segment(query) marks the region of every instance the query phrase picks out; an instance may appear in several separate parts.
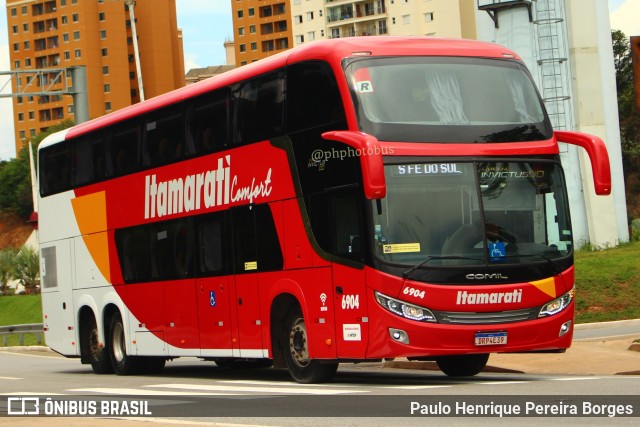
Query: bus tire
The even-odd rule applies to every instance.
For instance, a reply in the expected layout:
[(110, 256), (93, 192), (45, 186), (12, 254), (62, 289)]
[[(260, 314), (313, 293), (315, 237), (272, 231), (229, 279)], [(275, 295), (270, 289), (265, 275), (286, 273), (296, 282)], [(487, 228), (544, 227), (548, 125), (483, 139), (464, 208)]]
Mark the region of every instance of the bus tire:
[(294, 308), (289, 313), (285, 322), (284, 332), (282, 338), (282, 349), (285, 361), (289, 372), (292, 378), (297, 382), (306, 384), (324, 382), (330, 380), (335, 373), (338, 367), (338, 362), (321, 363), (319, 360), (310, 359), (308, 345), (308, 337), (304, 318), (299, 308)]
[(128, 355), (126, 351), (126, 339), (125, 330), (121, 315), (118, 311), (111, 316), (109, 324), (109, 339), (108, 345), (111, 362), (114, 372), (119, 375), (128, 375), (135, 374), (141, 371), (141, 364), (139, 359), (133, 356)]
[(111, 362), (108, 346), (101, 346), (100, 344), (99, 333), (95, 318), (91, 315), (89, 322), (83, 329), (83, 344), (94, 373), (99, 374), (110, 374), (114, 372)]
[(487, 363), (490, 354), (470, 354), (468, 355), (462, 355), (444, 356), (436, 358), (436, 362), (441, 371), (448, 376), (457, 377), (474, 376), (483, 370)]

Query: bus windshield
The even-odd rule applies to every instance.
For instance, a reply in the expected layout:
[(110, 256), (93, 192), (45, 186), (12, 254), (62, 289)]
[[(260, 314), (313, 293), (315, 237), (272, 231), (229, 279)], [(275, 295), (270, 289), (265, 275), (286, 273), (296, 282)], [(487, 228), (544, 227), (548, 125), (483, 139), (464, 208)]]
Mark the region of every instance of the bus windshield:
[(372, 201), (375, 252), (378, 258), (389, 263), (412, 266), (422, 263), (425, 267), (444, 266), (517, 264), (554, 260), (570, 255), (572, 248), (568, 206), (563, 188), (563, 177), (559, 164), (544, 161), (516, 162), (487, 161), (481, 162), (421, 163), (386, 165), (387, 194), (379, 207), (377, 201)]
[(513, 142), (544, 140), (552, 137), (552, 129), (537, 91), (525, 67), (518, 62), (498, 59), (446, 57), (387, 57), (350, 60), (345, 67), (361, 131), (374, 135), (381, 141), (458, 143)]

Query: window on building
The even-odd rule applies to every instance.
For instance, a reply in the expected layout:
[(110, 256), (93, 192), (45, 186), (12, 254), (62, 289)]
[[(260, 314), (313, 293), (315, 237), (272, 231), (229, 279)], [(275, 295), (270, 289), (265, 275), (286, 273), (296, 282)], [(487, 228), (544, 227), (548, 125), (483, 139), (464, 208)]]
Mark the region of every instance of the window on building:
[(103, 75), (108, 75), (109, 73), (109, 67), (107, 66), (103, 66), (102, 69)]
[(23, 120), (24, 122), (24, 113), (18, 113), (18, 121), (22, 122)]
[(105, 84), (104, 87), (104, 92), (106, 93), (110, 92), (110, 84)]
[(61, 23), (64, 24), (68, 24), (68, 17), (65, 15), (61, 17)]
[(252, 51), (256, 51), (257, 49), (257, 42), (252, 42), (250, 46), (251, 50)]
[(36, 129), (32, 129), (34, 128), (30, 129), (30, 137), (35, 137), (36, 135)]
[(74, 13), (73, 15), (72, 13), (72, 21), (74, 22), (78, 22), (79, 20), (79, 15), (78, 13)]
[(17, 10), (16, 8), (12, 8), (11, 11), (11, 16), (17, 16)]
[(256, 27), (255, 25), (251, 25), (249, 28), (250, 35), (251, 34), (255, 34), (256, 32)]
[(21, 65), (20, 60), (16, 60), (15, 62), (14, 60), (14, 68), (16, 69), (20, 69)]
[(105, 21), (106, 19), (105, 13), (103, 12), (99, 12), (99, 20), (101, 21)]
[(30, 49), (30, 41), (25, 41), (24, 44), (24, 49), (26, 50)]
[(425, 13), (425, 22), (429, 22), (433, 21), (434, 15), (433, 11), (428, 13)]
[(312, 10), (311, 12), (307, 12), (306, 15), (307, 20), (310, 21), (314, 19), (314, 13)]
[(239, 18), (243, 18), (244, 13), (243, 10), (238, 10), (237, 13), (237, 17)]
[(253, 8), (249, 8), (248, 11), (248, 15), (250, 16), (254, 16), (255, 14), (255, 9)]
[(14, 43), (13, 46), (13, 51), (16, 52), (20, 50), (20, 46), (19, 43)]
[(24, 23), (23, 26), (23, 30), (24, 32), (28, 32), (29, 30), (29, 25), (28, 23)]
[(63, 42), (68, 42), (69, 40), (69, 34), (67, 33), (63, 33)]
[(246, 45), (244, 44), (240, 44), (239, 47), (239, 51), (242, 53), (246, 52)]
[(304, 43), (304, 35), (296, 35), (295, 38), (296, 44), (300, 44)]
[(303, 22), (303, 18), (302, 15), (297, 15), (295, 16), (294, 17), (294, 24), (301, 24)]
[(76, 49), (75, 52), (75, 58), (81, 58), (81, 51), (80, 49)]
[(74, 36), (74, 40), (79, 40), (80, 38), (80, 32), (78, 31), (74, 31), (73, 36)]
[(238, 31), (239, 36), (243, 36), (245, 34), (245, 30), (244, 27), (240, 27), (239, 26)]
[(28, 13), (28, 7), (25, 5), (21, 7), (22, 16), (23, 15), (27, 15)]
[(411, 20), (411, 15), (403, 15), (403, 24), (406, 25), (410, 24)]
[(12, 28), (12, 30), (13, 34), (17, 34), (18, 32), (18, 27), (17, 25), (13, 25)]
[(64, 59), (66, 60), (70, 60), (71, 58), (70, 51), (65, 51), (63, 55), (64, 55)]
[(100, 36), (101, 40), (105, 40), (107, 37), (107, 31), (105, 30), (101, 30), (100, 32)]
[(34, 120), (35, 118), (35, 113), (34, 111), (30, 111), (29, 110), (28, 115), (29, 120)]
[(105, 101), (105, 110), (107, 111), (111, 111), (112, 107), (111, 102), (107, 101), (106, 103)]
[(19, 133), (20, 140), (21, 139), (26, 139), (26, 134), (24, 130), (20, 130)]
[(108, 48), (102, 48), (101, 51), (102, 56), (104, 57), (108, 56)]
[(25, 58), (25, 67), (30, 67), (31, 65), (31, 58)]

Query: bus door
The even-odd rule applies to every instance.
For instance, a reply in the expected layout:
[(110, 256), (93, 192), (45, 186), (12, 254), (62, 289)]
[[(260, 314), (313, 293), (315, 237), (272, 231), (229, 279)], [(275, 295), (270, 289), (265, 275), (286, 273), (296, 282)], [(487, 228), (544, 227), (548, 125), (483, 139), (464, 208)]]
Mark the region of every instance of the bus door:
[(258, 259), (258, 231), (256, 225), (256, 210), (263, 208), (256, 206), (242, 206), (231, 211), (233, 252), (234, 288), (232, 294), (233, 302), (232, 306), (235, 306), (236, 326), (232, 338), (234, 345), (234, 349), (239, 348), (239, 357), (263, 357), (262, 351), (265, 347), (262, 340), (262, 319), (260, 311), (260, 303), (258, 281), (259, 264)]
[(328, 216), (330, 221), (331, 239), (331, 250), (337, 257), (332, 266), (334, 292), (336, 335), (338, 350), (338, 356), (342, 358), (363, 358), (366, 354), (368, 338), (368, 327), (365, 273), (362, 262), (364, 249), (363, 244), (364, 233), (362, 223), (361, 204), (357, 189), (345, 189), (330, 193), (327, 201), (329, 210)]
[[(222, 357), (239, 356), (237, 345), (232, 345), (232, 324), (231, 309), (233, 278), (229, 275), (230, 271), (228, 259), (230, 253), (228, 239), (225, 233), (225, 216), (223, 212), (205, 216), (196, 225), (199, 252), (196, 263), (196, 269), (199, 277), (196, 282), (198, 305), (200, 340), (203, 356), (209, 355)], [(211, 353), (206, 350), (218, 350)]]

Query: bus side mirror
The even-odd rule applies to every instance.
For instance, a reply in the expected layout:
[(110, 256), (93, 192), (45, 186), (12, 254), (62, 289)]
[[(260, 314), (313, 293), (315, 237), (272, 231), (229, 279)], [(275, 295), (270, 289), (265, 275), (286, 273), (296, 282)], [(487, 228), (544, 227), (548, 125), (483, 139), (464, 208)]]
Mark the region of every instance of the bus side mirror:
[(360, 162), (363, 178), (363, 184), (365, 195), (368, 199), (383, 199), (386, 195), (386, 186), (382, 153), (379, 141), (373, 136), (365, 133), (354, 131), (330, 131), (322, 134), (323, 139), (341, 142), (349, 146), (355, 150)]
[(589, 156), (593, 172), (595, 191), (597, 195), (609, 195), (612, 189), (611, 182), (611, 174), (608, 154), (605, 143), (599, 137), (583, 133), (567, 131), (554, 131), (557, 141), (579, 146), (585, 149)]

